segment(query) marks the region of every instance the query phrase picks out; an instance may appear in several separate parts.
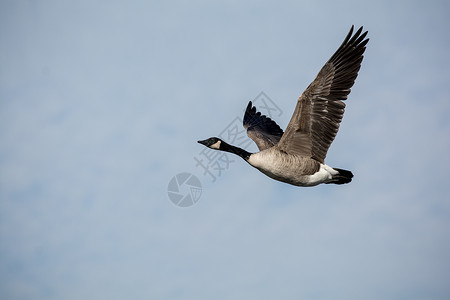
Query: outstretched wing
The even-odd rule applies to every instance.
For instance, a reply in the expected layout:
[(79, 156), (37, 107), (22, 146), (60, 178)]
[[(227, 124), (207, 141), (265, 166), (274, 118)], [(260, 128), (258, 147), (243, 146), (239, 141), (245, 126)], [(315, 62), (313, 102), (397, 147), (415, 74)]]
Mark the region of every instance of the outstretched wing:
[(367, 32), (362, 33), (362, 26), (352, 37), (353, 29), (353, 25), (343, 43), (323, 67), (315, 79), (302, 94), (299, 98), (292, 117), (278, 145), (283, 150), (289, 153), (298, 155), (311, 157), (322, 163), (324, 162), (327, 152), (337, 133), (343, 116), (345, 105), (344, 101), (350, 92), (359, 71), (368, 40), (370, 39), (365, 39)]
[(260, 151), (272, 147), (278, 143), (280, 139), (283, 134), (283, 130), (272, 120), (268, 117), (267, 117), (256, 111), (256, 107), (252, 106), (252, 102), (250, 101), (247, 107), (244, 115), (243, 124), (244, 128), (247, 130), (247, 134), (257, 145)]

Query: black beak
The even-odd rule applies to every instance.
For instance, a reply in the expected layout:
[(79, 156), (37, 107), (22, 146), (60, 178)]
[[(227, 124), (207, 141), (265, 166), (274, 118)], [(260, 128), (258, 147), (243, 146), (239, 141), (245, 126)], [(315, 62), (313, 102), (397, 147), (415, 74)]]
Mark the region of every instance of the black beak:
[(201, 140), (197, 141), (197, 142), (206, 146), (207, 144), (206, 140)]

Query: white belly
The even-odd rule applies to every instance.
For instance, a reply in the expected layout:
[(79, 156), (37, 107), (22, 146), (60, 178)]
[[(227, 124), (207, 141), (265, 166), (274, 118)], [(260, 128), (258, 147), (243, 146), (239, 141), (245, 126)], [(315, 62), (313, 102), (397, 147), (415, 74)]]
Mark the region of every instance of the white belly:
[(312, 174), (311, 173), (311, 168), (317, 168), (318, 162), (314, 161), (310, 158), (300, 157), (296, 157), (291, 155), (281, 154), (266, 150), (261, 152), (252, 154), (247, 162), (268, 176), (276, 180), (299, 186), (314, 186), (319, 184), (328, 182), (332, 179), (332, 175), (339, 173), (325, 164), (320, 164), (319, 170)]

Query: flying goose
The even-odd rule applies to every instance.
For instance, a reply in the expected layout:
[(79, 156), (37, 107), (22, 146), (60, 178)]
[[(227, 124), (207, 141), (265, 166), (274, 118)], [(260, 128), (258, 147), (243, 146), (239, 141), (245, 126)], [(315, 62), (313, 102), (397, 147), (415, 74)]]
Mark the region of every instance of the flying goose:
[(261, 152), (250, 153), (245, 150), (227, 143), (216, 137), (209, 138), (198, 142), (210, 148), (228, 152), (238, 155), (251, 165), (273, 179), (297, 186), (313, 186), (323, 183), (345, 184), (351, 182), (353, 175), (351, 171), (329, 167), (324, 161), (328, 150), (337, 133), (344, 113), (345, 102), (357, 76), (369, 38), (365, 39), (367, 32), (362, 33), (363, 26), (353, 35), (353, 25), (343, 43), (323, 67), (314, 80), (299, 97), (293, 114), (285, 132), (272, 120), (258, 112), (250, 100), (244, 115), (243, 126), (247, 131), (247, 135), (255, 142)]

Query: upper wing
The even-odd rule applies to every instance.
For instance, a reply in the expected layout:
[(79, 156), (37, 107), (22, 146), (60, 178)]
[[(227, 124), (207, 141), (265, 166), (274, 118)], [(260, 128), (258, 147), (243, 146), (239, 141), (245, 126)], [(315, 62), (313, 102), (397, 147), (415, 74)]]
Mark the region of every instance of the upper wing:
[(359, 71), (368, 39), (365, 39), (367, 31), (361, 34), (363, 28), (361, 27), (352, 37), (353, 26), (342, 44), (334, 54), (323, 67), (315, 79), (308, 87), (299, 98), (292, 117), (278, 145), (283, 150), (289, 153), (294, 154), (311, 157), (322, 163), (323, 163), (328, 150), (338, 131), (344, 112), (345, 104), (342, 100), (345, 100), (350, 92)]
[(244, 115), (243, 124), (244, 128), (247, 130), (247, 134), (257, 145), (260, 151), (272, 147), (278, 143), (280, 139), (283, 134), (283, 130), (272, 120), (268, 117), (267, 117), (256, 111), (256, 107), (252, 107), (252, 102), (250, 101), (247, 107)]

